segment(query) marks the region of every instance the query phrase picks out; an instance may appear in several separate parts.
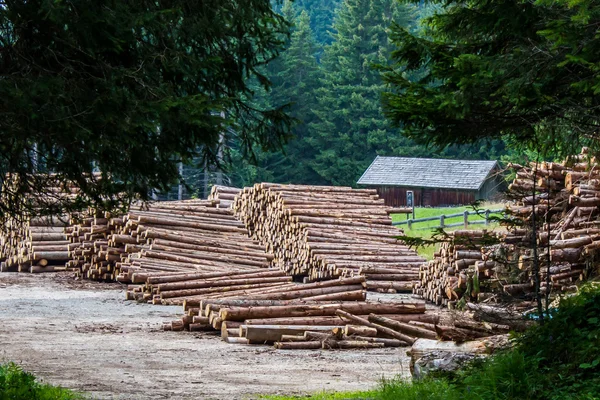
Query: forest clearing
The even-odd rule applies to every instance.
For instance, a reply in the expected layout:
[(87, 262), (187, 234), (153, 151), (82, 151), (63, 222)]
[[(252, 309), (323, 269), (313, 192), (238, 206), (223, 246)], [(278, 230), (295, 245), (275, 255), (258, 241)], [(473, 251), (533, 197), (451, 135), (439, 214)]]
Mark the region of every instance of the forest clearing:
[[(399, 400), (600, 400), (600, 35), (600, 3), (589, 0), (437, 1), (357, 0), (232, 0), (172, 1), (0, 0), (0, 397), (15, 400), (73, 400), (83, 398), (299, 398)], [(465, 208), (480, 207), (487, 201), (482, 215)], [(36, 377), (66, 390), (36, 383)]]
[[(74, 273), (99, 293), (111, 294), (94, 305), (100, 308), (99, 321), (86, 322), (85, 318), (96, 310), (86, 307), (80, 295), (76, 295), (70, 313), (77, 312), (77, 304), (84, 304), (80, 322), (22, 321), (53, 327), (72, 326), (78, 334), (111, 335), (116, 342), (101, 340), (101, 344), (121, 352), (141, 341), (127, 321), (123, 326), (121, 310), (159, 307), (133, 315), (137, 331), (166, 336), (147, 338), (158, 347), (165, 341), (174, 346), (182, 337), (203, 338), (192, 347), (202, 353), (206, 344), (223, 354), (241, 347), (277, 359), (293, 352), (298, 360), (342, 357), (350, 374), (362, 374), (362, 365), (348, 361), (357, 356), (360, 364), (372, 354), (376, 363), (382, 363), (380, 356), (399, 367), (403, 377), (413, 370), (412, 362), (407, 368), (406, 349), (411, 349), (414, 364), (432, 350), (440, 352), (441, 340), (457, 344), (443, 351), (448, 354), (463, 353), (461, 342), (474, 343), (475, 353), (488, 353), (506, 345), (504, 337), (511, 329), (521, 330), (528, 325), (521, 313), (535, 308), (535, 277), (545, 288), (549, 281), (556, 293), (573, 291), (573, 283), (595, 273), (579, 260), (597, 247), (595, 230), (581, 229), (598, 209), (593, 207), (577, 208), (574, 204), (596, 201), (579, 199), (567, 193), (581, 193), (589, 176), (587, 162), (578, 166), (545, 164), (544, 180), (551, 176), (558, 197), (540, 197), (558, 209), (553, 228), (562, 239), (553, 241), (552, 259), (562, 262), (539, 275), (520, 274), (508, 280), (514, 272), (534, 269), (526, 242), (524, 228), (511, 228), (496, 232), (483, 230), (455, 230), (428, 262), (397, 237), (402, 231), (393, 227), (389, 215), (400, 210), (386, 207), (374, 189), (269, 184), (265, 183), (242, 189), (215, 186), (207, 200), (153, 203), (149, 209), (133, 209), (121, 217), (105, 215), (85, 216), (70, 221), (32, 220), (26, 225), (8, 224), (13, 229), (0, 237), (5, 260), (1, 265), (3, 271), (31, 272), (25, 286), (59, 270)], [(24, 295), (22, 290), (12, 293), (13, 284), (6, 284), (3, 308), (11, 320), (16, 317), (9, 312), (31, 314), (20, 302), (12, 303), (12, 297)], [(519, 173), (510, 187), (515, 191), (537, 179), (529, 167), (518, 166)], [(162, 363), (174, 360), (170, 354), (149, 362), (148, 355), (157, 351), (142, 346), (144, 363), (165, 373)], [(507, 205), (505, 211), (517, 221), (528, 216), (527, 209), (516, 201)], [(126, 288), (124, 299), (109, 298), (123, 291), (103, 290), (106, 281), (119, 282)], [(398, 369), (386, 367), (386, 372), (373, 375), (368, 385), (398, 375)], [(52, 311), (73, 320), (62, 305), (60, 294), (48, 318), (59, 318)], [(184, 315), (174, 320), (165, 313), (167, 305), (183, 306)], [(504, 307), (501, 293), (516, 297), (512, 314)], [(45, 289), (26, 287), (27, 297), (42, 289), (41, 298), (53, 298)], [(511, 261), (497, 257), (498, 248), (510, 249)], [(85, 349), (89, 341), (68, 332), (68, 344), (82, 340)], [(172, 319), (152, 326), (153, 314)], [(245, 394), (252, 396), (263, 390), (260, 385)], [(571, 196), (568, 203), (557, 203), (555, 199)], [(444, 306), (445, 312), (421, 300)], [(216, 398), (227, 398), (228, 394), (209, 393)], [(11, 359), (20, 352), (3, 355)], [(5, 334), (22, 340), (23, 335)], [(466, 306), (469, 311), (451, 311)], [(45, 343), (60, 343), (50, 337)], [(364, 379), (355, 388), (364, 389)], [(145, 305), (125, 304), (134, 300)], [(519, 202), (532, 201), (525, 195)], [(496, 237), (496, 244), (485, 242)]]

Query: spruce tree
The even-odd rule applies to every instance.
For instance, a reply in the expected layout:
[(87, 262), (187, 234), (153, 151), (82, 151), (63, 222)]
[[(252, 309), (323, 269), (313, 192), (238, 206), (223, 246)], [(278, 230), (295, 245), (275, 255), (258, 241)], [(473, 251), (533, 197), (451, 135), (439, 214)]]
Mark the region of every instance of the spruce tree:
[[(396, 124), (404, 127), (405, 135), (422, 141), (441, 145), (471, 143), (483, 138), (507, 137), (514, 144), (528, 144), (548, 155), (577, 151), (582, 144), (599, 147), (600, 107), (598, 71), (600, 67), (600, 39), (597, 28), (600, 23), (600, 5), (593, 0), (571, 1), (478, 1), (453, 0), (435, 2), (441, 7), (426, 22), (424, 35), (419, 35), (399, 27), (393, 32), (396, 46), (394, 70), (385, 75), (390, 88), (384, 96), (387, 116)], [(412, 72), (424, 69), (429, 71), (418, 80), (409, 79)]]
[(297, 0), (296, 3), (298, 7), (307, 11), (310, 18), (310, 26), (314, 33), (315, 40), (321, 44), (330, 44), (332, 41), (332, 36), (330, 32), (332, 29), (333, 21), (337, 10), (341, 2), (340, 0)]
[(318, 86), (319, 67), (315, 55), (321, 51), (320, 47), (316, 42), (310, 26), (310, 19), (307, 11), (298, 9), (292, 2), (286, 0), (279, 13), (291, 22), (291, 33), (286, 50), (275, 60), (267, 65), (267, 75), (272, 83), (271, 91), (259, 94), (261, 107), (286, 107), (286, 111), (296, 122), (291, 130), (289, 140), (282, 152), (258, 152), (255, 166), (247, 167), (242, 164), (240, 156), (236, 158), (236, 170), (248, 169), (243, 176), (239, 175), (243, 184), (250, 184), (256, 181), (268, 181), (302, 183), (313, 183), (319, 178), (309, 166), (310, 149), (306, 142), (308, 127), (316, 118), (313, 111), (315, 90)]
[[(260, 68), (279, 53), (285, 28), (282, 18), (274, 13), (269, 0), (169, 1), (91, 1), (15, 0), (0, 2), (0, 177), (0, 186), (8, 176), (15, 178), (0, 200), (0, 224), (5, 214), (60, 213), (85, 209), (89, 206), (111, 208), (127, 205), (133, 199), (147, 200), (152, 189), (167, 190), (179, 177), (177, 162), (193, 162), (200, 148), (209, 162), (216, 160), (223, 132), (235, 131), (246, 148), (258, 144), (266, 147), (275, 145), (287, 130), (288, 117), (273, 109), (257, 109), (250, 106), (251, 89), (248, 84), (253, 76), (264, 88), (270, 85)], [(77, 185), (79, 196), (53, 201), (55, 186)], [(101, 179), (95, 179), (94, 170), (101, 171)]]
[(416, 155), (415, 150), (425, 151), (423, 148), (415, 149), (413, 144), (402, 138), (397, 129), (391, 128), (383, 114), (380, 102), (380, 94), (384, 88), (380, 73), (374, 65), (386, 65), (391, 49), (387, 33), (392, 19), (405, 23), (412, 18), (411, 11), (392, 0), (344, 0), (334, 23), (334, 42), (325, 48), (322, 60), (323, 77), (317, 93), (317, 107), (315, 112), (320, 120), (311, 125), (311, 136), (308, 140), (312, 147), (313, 160), (311, 165), (324, 182), (339, 185), (353, 185), (376, 155)]

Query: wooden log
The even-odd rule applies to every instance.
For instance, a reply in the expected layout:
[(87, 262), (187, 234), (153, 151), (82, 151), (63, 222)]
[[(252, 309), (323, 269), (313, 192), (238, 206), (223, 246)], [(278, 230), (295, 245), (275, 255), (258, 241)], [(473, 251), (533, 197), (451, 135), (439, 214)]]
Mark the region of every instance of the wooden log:
[(371, 322), (366, 319), (361, 318), (348, 312), (341, 310), (337, 310), (336, 314), (341, 317), (345, 318), (358, 324), (374, 328), (378, 331), (382, 333), (403, 341), (408, 344), (412, 344), (415, 339), (409, 336), (380, 325)]
[(287, 306), (259, 307), (246, 308), (242, 307), (233, 307), (220, 310), (220, 315), (223, 320), (242, 320), (255, 318), (296, 317), (313, 316), (321, 316), (336, 315), (336, 311), (342, 310), (357, 314), (379, 313), (380, 314), (406, 314), (413, 313), (417, 314), (425, 312), (425, 304), (417, 302), (377, 303), (368, 303), (352, 302), (350, 303), (342, 303), (322, 305), (293, 305)]
[[(245, 320), (245, 324), (250, 325), (345, 325), (345, 320), (336, 315), (331, 316), (323, 316), (317, 317), (313, 316), (307, 317), (288, 317), (272, 318), (250, 319)], [(385, 317), (391, 319), (404, 322), (415, 321), (422, 321), (426, 323), (436, 324), (439, 320), (438, 315), (428, 314), (385, 314)], [(368, 319), (368, 315), (358, 315), (359, 318)]]
[[(252, 299), (279, 300), (287, 300), (299, 298), (309, 298), (315, 300), (330, 300), (337, 297), (335, 296), (326, 296), (332, 294), (340, 295), (338, 293), (359, 291), (359, 295), (358, 298), (364, 300), (365, 295), (362, 291), (363, 287), (362, 285), (349, 285), (345, 286), (333, 286), (329, 287), (312, 289), (286, 290), (284, 291), (252, 296)], [(351, 300), (356, 300), (356, 295), (353, 295)]]
[(377, 336), (377, 329), (361, 325), (346, 325), (343, 329), (343, 334), (347, 336), (362, 336), (373, 337)]
[(324, 301), (365, 301), (367, 296), (366, 291), (362, 290), (355, 290), (353, 291), (347, 291), (335, 293), (314, 296), (304, 297), (305, 300)]
[(299, 325), (245, 325), (245, 336), (249, 341), (251, 343), (258, 343), (275, 342), (281, 340), (281, 335), (291, 335), (295, 334), (299, 335), (303, 335), (305, 331), (331, 332), (336, 326), (321, 326)]
[(322, 345), (320, 341), (301, 341), (299, 342), (275, 342), (273, 346), (277, 349), (284, 350), (309, 349), (321, 349)]
[(224, 340), (226, 343), (235, 344), (249, 344), (249, 343), (248, 339), (241, 337), (229, 336)]
[(369, 321), (380, 325), (385, 326), (394, 330), (405, 334), (412, 337), (418, 338), (437, 339), (436, 333), (424, 328), (393, 320), (380, 315), (370, 314), (369, 317)]
[(345, 336), (341, 338), (344, 340), (354, 340), (370, 342), (375, 343), (382, 343), (386, 347), (401, 347), (406, 345), (405, 342), (397, 339), (384, 338), (376, 337), (352, 336), (348, 337)]
[(210, 288), (230, 286), (241, 286), (255, 284), (280, 283), (291, 282), (292, 278), (288, 276), (272, 276), (270, 277), (247, 278), (237, 279), (201, 280), (168, 283), (160, 284), (155, 286), (157, 293), (163, 293), (171, 291), (184, 291), (184, 289), (193, 289)]
[(32, 260), (32, 261), (36, 261), (44, 259), (47, 260), (54, 260), (61, 261), (70, 259), (68, 251), (45, 251), (41, 252), (37, 252), (33, 253)]
[(191, 273), (185, 272), (177, 274), (168, 275), (150, 276), (147, 277), (147, 284), (157, 284), (177, 282), (183, 282), (193, 280), (199, 280), (215, 278), (220, 278), (236, 276), (257, 277), (268, 277), (283, 276), (284, 274), (279, 270), (267, 270), (263, 271), (259, 270), (255, 270), (251, 272), (228, 271), (205, 273), (197, 272), (199, 273)]
[(381, 348), (386, 347), (384, 343), (371, 342), (367, 341), (349, 340), (327, 340), (322, 343), (322, 349), (360, 349)]
[(295, 335), (294, 335), (281, 335), (281, 342), (304, 342), (308, 340), (303, 336)]

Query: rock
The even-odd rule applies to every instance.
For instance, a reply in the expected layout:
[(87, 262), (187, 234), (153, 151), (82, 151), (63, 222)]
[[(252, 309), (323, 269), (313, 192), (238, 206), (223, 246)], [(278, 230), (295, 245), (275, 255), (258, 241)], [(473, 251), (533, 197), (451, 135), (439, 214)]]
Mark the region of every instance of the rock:
[(440, 372), (449, 373), (454, 372), (462, 368), (466, 363), (476, 359), (487, 357), (483, 354), (447, 352), (443, 351), (434, 351), (424, 355), (413, 363), (411, 363), (411, 372), (414, 380), (420, 380), (424, 378), (428, 375), (434, 372)]
[(420, 339), (416, 340), (411, 349), (406, 353), (411, 356), (410, 369), (411, 373), (416, 380), (421, 379), (428, 374), (432, 372), (452, 372), (464, 366), (466, 362), (479, 358), (483, 358), (497, 350), (506, 348), (510, 346), (508, 335), (498, 335), (465, 342), (458, 344), (451, 341), (441, 341), (426, 339)]

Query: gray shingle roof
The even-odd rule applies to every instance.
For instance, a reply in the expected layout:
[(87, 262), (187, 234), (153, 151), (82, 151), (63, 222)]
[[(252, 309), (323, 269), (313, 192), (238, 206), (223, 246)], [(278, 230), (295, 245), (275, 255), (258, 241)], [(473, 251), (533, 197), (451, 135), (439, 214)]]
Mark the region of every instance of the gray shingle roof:
[(438, 159), (394, 157), (377, 157), (358, 181), (358, 184), (367, 185), (379, 185), (453, 189), (478, 190), (497, 163), (496, 161)]

